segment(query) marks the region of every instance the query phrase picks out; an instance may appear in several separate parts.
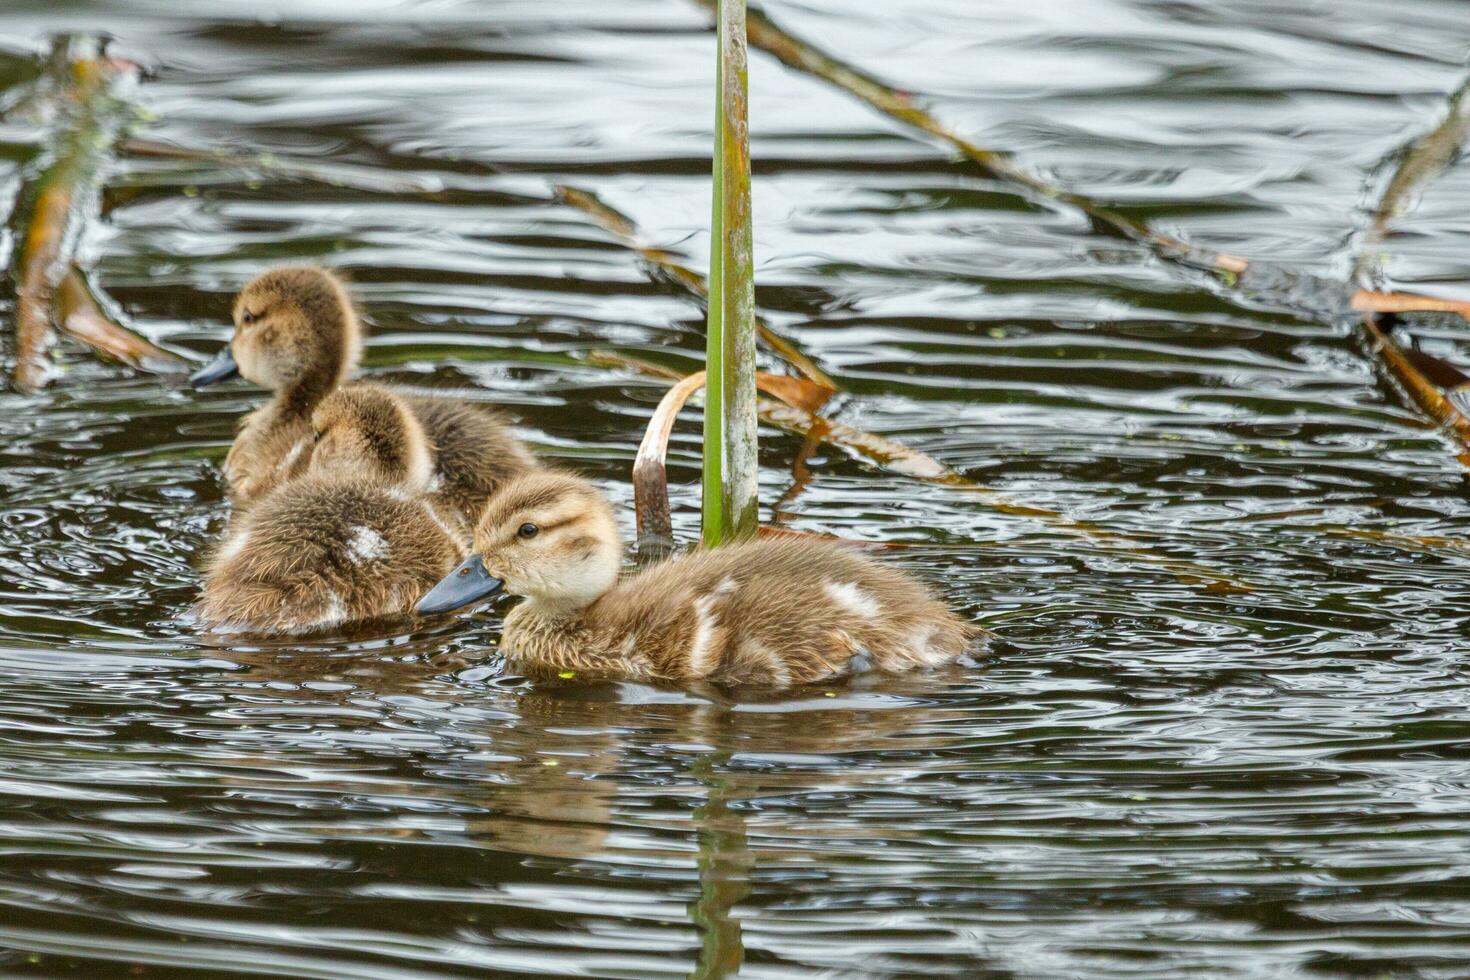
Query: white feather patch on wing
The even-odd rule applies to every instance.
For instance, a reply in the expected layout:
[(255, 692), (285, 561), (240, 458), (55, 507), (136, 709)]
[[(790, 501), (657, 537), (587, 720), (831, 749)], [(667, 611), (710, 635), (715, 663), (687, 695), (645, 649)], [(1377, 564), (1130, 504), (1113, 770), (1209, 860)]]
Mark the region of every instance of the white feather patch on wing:
[(689, 652), (690, 672), (693, 676), (702, 677), (707, 676), (715, 666), (711, 661), (713, 633), (718, 623), (711, 610), (715, 597), (706, 595), (696, 600), (694, 606), (696, 625)]
[(440, 529), (449, 540), (454, 543), (462, 557), (465, 552), (464, 544), (460, 535), (455, 532), (428, 500), (421, 500), (420, 503), (423, 510), (426, 514)]
[(713, 640), (715, 631), (719, 624), (718, 618), (713, 612), (714, 605), (737, 586), (737, 582), (727, 576), (710, 592), (696, 599), (694, 603), (696, 626), (689, 653), (691, 675), (701, 677), (708, 676), (718, 665), (714, 660)]
[(348, 557), (354, 565), (360, 565), (366, 562), (384, 558), (389, 552), (389, 545), (382, 535), (372, 528), (364, 525), (356, 525), (351, 528), (351, 537), (347, 546)]
[(935, 631), (933, 626), (916, 628), (910, 636), (908, 644), (913, 656), (919, 663), (929, 666), (937, 665), (948, 661), (952, 658), (941, 648), (933, 646), (930, 641)]
[(249, 532), (241, 532), (227, 539), (217, 554), (217, 561), (228, 561), (239, 555), (245, 548), (249, 541)]
[(329, 627), (337, 625), (347, 620), (347, 609), (340, 595), (333, 591), (327, 591), (327, 607), (325, 611), (318, 619), (315, 625), (317, 627)]
[(742, 653), (749, 660), (758, 660), (765, 664), (769, 676), (768, 681), (772, 686), (781, 687), (789, 686), (791, 682), (791, 675), (788, 667), (781, 655), (768, 646), (757, 641), (748, 641), (743, 645)]
[(277, 466), (277, 473), (289, 473), (293, 467), (308, 447), (309, 441), (304, 437), (294, 444)]
[(834, 604), (852, 616), (864, 619), (874, 619), (879, 613), (878, 605), (874, 598), (859, 588), (855, 582), (842, 583), (826, 582), (824, 587), (827, 594)]

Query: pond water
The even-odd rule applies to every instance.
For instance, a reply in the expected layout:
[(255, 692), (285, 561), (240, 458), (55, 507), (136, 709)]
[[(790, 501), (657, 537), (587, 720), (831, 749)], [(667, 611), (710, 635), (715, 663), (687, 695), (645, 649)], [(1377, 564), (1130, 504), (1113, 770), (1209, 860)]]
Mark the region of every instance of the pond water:
[[(0, 965), (5, 976), (235, 974), (358, 977), (478, 975), (939, 975), (1012, 977), (1465, 976), (1470, 958), (1470, 705), (1466, 684), (1470, 504), (1455, 453), (1380, 380), (1344, 323), (1248, 308), (1132, 245), (1094, 235), (1078, 213), (996, 182), (840, 92), (751, 52), (760, 309), (844, 384), (836, 417), (919, 447), (1014, 501), (1064, 512), (1250, 585), (1250, 592), (1211, 592), (1135, 555), (991, 506), (991, 497), (901, 479), (834, 450), (814, 456), (812, 485), (788, 505), (791, 526), (913, 546), (888, 554), (996, 634), (983, 666), (738, 700), (628, 685), (533, 685), (500, 669), (492, 613), (411, 635), (252, 647), (204, 642), (179, 619), (198, 587), (197, 559), (227, 516), (217, 469), (237, 418), (261, 397), (243, 383), (196, 393), (68, 351), (61, 381), (39, 396), (0, 393)], [(702, 357), (702, 309), (549, 190), (558, 181), (593, 190), (698, 269), (706, 264), (713, 41), (704, 12), (682, 0), (255, 2), (251, 0), (14, 0), (0, 12), (0, 80), (23, 83), (48, 32), (102, 28), (152, 73), (139, 92), (160, 139), (269, 150), (443, 182), (438, 197), (302, 182), (202, 164), (124, 159), (81, 252), (99, 282), (152, 337), (204, 356), (219, 346), (232, 293), (271, 262), (325, 260), (351, 274), (371, 328), (369, 374), (503, 405), (546, 457), (591, 474), (627, 505), (629, 463), (661, 384), (581, 360), (601, 348), (691, 369)], [(1211, 3), (1204, 0), (916, 0), (879, 4), (781, 0), (767, 9), (781, 23), (922, 98), (958, 130), (1074, 187), (1212, 247), (1341, 278), (1398, 147), (1436, 124), (1465, 73), (1470, 27), (1460, 0)], [(1470, 167), (1434, 183), (1386, 251), (1398, 283), (1451, 295), (1470, 289)], [(694, 535), (699, 436), (693, 415), (677, 429), (671, 460), (680, 535)], [(763, 433), (762, 501), (787, 491), (799, 438)], [(5, 128), (0, 187), (12, 199), (36, 133)], [(1440, 329), (1438, 350), (1470, 339)]]

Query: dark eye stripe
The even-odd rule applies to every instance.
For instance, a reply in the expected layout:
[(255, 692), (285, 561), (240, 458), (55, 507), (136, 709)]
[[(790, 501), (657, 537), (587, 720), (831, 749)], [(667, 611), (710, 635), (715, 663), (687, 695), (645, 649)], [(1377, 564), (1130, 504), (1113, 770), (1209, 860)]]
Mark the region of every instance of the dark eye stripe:
[(581, 519), (582, 515), (579, 514), (554, 523), (543, 523), (532, 520), (523, 520), (515, 525), (516, 530), (509, 535), (507, 540), (520, 540), (519, 530), (527, 524), (533, 524), (537, 529), (537, 535), (545, 534)]

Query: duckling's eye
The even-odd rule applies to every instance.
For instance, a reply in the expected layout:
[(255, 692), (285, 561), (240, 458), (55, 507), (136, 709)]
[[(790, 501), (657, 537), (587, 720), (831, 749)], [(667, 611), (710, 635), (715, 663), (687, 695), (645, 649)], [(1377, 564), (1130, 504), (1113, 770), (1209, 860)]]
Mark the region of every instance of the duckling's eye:
[(528, 522), (522, 524), (517, 531), (518, 536), (523, 539), (529, 539), (535, 536), (539, 531), (538, 525)]
[(253, 324), (258, 317), (253, 313), (247, 310), (242, 312), (241, 319), (242, 324), (248, 325)]
[(325, 435), (325, 431), (315, 431), (313, 434), (313, 442), (318, 443), (322, 440)]

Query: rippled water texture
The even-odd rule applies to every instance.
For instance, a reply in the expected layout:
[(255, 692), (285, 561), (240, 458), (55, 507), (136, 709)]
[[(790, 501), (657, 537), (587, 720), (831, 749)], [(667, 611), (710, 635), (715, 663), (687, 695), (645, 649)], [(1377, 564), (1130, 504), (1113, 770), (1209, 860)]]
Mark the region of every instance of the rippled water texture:
[[(793, 526), (915, 545), (891, 555), (998, 636), (986, 666), (733, 702), (632, 686), (534, 686), (499, 669), (494, 616), (394, 638), (248, 648), (204, 644), (178, 620), (197, 587), (196, 560), (226, 516), (217, 469), (236, 418), (260, 396), (241, 383), (198, 395), (67, 352), (61, 381), (43, 395), (0, 397), (0, 973), (17, 976), (277, 973), (319, 977), (576, 974), (604, 976), (854, 974), (1049, 977), (1465, 976), (1470, 970), (1470, 796), (1465, 475), (1446, 444), (1388, 391), (1342, 325), (1247, 309), (1130, 245), (1097, 236), (1066, 206), (1017, 194), (833, 89), (751, 53), (759, 304), (847, 387), (838, 417), (921, 448), (1015, 501), (1065, 512), (1250, 584), (1249, 593), (1211, 593), (1151, 562), (991, 506), (992, 498), (888, 476), (833, 450), (813, 457), (814, 483), (788, 506)], [(703, 12), (678, 0), (507, 2), (19, 0), (0, 10), (0, 82), (24, 81), (49, 31), (100, 27), (153, 72), (141, 91), (162, 139), (253, 147), (441, 181), (438, 197), (276, 179), (215, 166), (135, 159), (118, 164), (100, 223), (80, 245), (98, 280), (153, 337), (204, 355), (219, 345), (231, 293), (268, 263), (319, 258), (351, 274), (370, 322), (369, 373), (505, 405), (547, 457), (593, 474), (626, 505), (628, 464), (660, 385), (578, 360), (603, 347), (687, 369), (702, 352), (702, 310), (577, 211), (549, 202), (555, 181), (595, 191), (696, 267), (706, 264), (713, 41)], [(1213, 3), (1157, 0), (909, 0), (900, 4), (779, 0), (772, 17), (924, 99), (956, 129), (1082, 191), (1213, 247), (1341, 277), (1397, 147), (1435, 125), (1464, 74), (1470, 24), (1461, 0)], [(1398, 283), (1454, 296), (1470, 291), (1470, 166), (1435, 183), (1385, 250)], [(693, 534), (698, 441), (692, 419), (677, 430), (672, 460), (681, 535)], [(761, 494), (768, 505), (788, 488), (799, 439), (765, 434)], [(0, 133), (0, 191), (12, 198), (35, 135), (15, 125)]]

